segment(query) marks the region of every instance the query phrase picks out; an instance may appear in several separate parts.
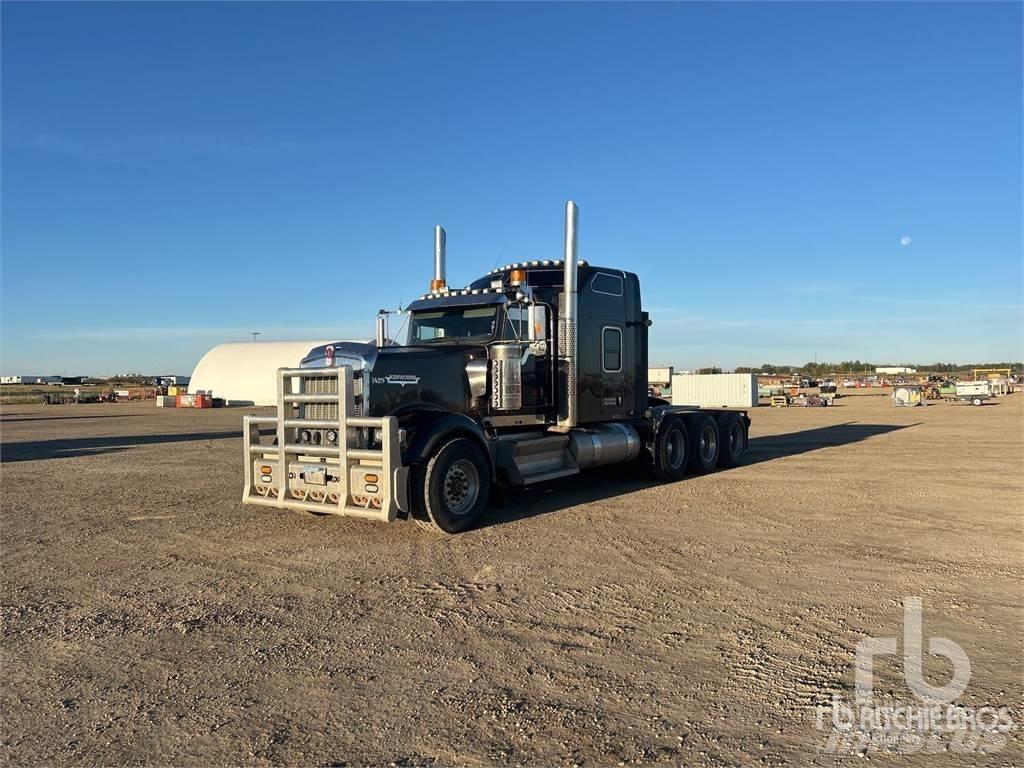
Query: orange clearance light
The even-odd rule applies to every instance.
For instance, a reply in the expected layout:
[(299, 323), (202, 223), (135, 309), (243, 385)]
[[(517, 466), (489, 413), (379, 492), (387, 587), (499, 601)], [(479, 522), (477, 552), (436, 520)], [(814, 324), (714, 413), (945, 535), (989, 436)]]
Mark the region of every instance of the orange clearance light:
[(267, 465), (265, 465), (260, 467), (260, 470), (261, 474), (272, 474), (272, 467)]
[(510, 274), (510, 282), (514, 284), (521, 283), (526, 281), (526, 274), (525, 270), (517, 269), (513, 269)]
[(378, 483), (378, 476), (375, 474), (367, 474), (364, 478), (364, 483)]

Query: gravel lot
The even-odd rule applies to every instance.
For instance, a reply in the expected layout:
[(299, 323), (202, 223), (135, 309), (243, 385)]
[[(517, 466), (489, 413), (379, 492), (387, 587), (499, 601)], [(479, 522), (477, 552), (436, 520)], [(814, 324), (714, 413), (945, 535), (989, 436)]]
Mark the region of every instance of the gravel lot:
[[(753, 414), (751, 454), (745, 467), (663, 486), (598, 473), (514, 496), (490, 511), (483, 528), (441, 539), (404, 522), (389, 525), (276, 512), (241, 505), (241, 410), (174, 411), (146, 405), (6, 406), (2, 413), (2, 663), (0, 757), (6, 764), (304, 765), (419, 764), (842, 764), (855, 758), (822, 752), (829, 732), (816, 729), (815, 706), (852, 695), (854, 646), (864, 636), (901, 636), (903, 597), (924, 599), (924, 636), (945, 636), (960, 644), (971, 659), (971, 677), (962, 704), (1012, 706), (1018, 729), (996, 753), (868, 757), (901, 765), (1021, 765), (1022, 739), (1024, 393), (978, 408), (941, 403), (914, 409), (894, 409), (886, 396), (860, 394), (823, 409), (758, 409)], [(912, 700), (895, 656), (876, 662), (875, 688), (898, 701)], [(937, 685), (949, 679), (950, 663), (926, 654), (925, 670)]]

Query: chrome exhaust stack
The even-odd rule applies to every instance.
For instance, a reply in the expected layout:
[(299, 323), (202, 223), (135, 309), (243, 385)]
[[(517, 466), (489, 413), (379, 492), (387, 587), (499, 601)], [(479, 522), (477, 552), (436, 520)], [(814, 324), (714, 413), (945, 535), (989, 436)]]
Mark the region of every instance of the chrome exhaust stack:
[(563, 417), (559, 419), (558, 425), (561, 431), (575, 428), (578, 422), (577, 355), (578, 285), (577, 231), (578, 225), (578, 208), (572, 200), (566, 202), (565, 218), (563, 294), (561, 298), (561, 310), (559, 316), (559, 355), (566, 372), (566, 399)]
[(434, 276), (430, 286), (432, 292), (439, 291), (446, 288), (446, 278), (445, 274), (446, 260), (446, 234), (444, 228), (437, 224), (434, 229)]

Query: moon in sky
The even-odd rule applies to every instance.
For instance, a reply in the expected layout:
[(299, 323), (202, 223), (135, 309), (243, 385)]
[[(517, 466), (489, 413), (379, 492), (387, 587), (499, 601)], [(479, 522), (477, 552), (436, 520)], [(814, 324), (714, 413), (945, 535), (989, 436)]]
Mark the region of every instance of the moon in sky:
[(912, 241), (910, 236), (902, 236), (899, 241), (902, 246), (909, 246)]

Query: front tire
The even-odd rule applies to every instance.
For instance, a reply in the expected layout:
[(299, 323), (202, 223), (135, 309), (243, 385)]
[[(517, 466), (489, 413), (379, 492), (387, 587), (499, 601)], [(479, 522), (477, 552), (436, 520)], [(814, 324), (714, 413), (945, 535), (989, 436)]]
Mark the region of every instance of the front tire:
[(432, 532), (453, 534), (464, 532), (474, 525), (486, 507), (490, 490), (490, 468), (481, 448), (475, 441), (458, 436), (438, 449), (416, 475), (412, 516), (418, 526)]
[(983, 402), (981, 398), (974, 398), (972, 401), (972, 405), (977, 406), (981, 406)]

